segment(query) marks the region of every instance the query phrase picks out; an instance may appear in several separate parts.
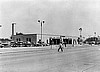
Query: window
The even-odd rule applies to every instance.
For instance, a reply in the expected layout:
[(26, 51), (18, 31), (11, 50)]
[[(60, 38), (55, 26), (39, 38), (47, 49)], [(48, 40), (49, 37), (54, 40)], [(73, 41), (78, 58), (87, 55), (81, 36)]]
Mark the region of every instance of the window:
[(18, 41), (18, 38), (15, 40)]
[(27, 41), (31, 42), (31, 38), (26, 38), (26, 42)]

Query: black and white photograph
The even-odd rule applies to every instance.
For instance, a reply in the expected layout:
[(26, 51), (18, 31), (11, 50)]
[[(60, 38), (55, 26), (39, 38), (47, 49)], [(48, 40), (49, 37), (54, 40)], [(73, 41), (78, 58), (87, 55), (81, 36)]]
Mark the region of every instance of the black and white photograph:
[(0, 72), (100, 72), (100, 0), (0, 0)]

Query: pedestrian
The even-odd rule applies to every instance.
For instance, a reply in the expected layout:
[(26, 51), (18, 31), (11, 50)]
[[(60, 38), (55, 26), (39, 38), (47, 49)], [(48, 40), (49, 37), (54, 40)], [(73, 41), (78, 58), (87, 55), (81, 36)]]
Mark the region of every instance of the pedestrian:
[(64, 42), (65, 48), (66, 46), (66, 44), (68, 43)]
[(59, 44), (58, 53), (59, 51), (60, 49), (63, 53), (63, 47), (62, 43)]

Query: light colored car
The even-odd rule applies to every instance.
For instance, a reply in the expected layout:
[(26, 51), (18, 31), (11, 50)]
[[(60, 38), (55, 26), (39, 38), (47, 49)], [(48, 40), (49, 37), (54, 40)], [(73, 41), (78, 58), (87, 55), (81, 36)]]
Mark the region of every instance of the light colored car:
[(0, 42), (0, 48), (3, 48), (4, 46), (4, 44), (3, 46)]

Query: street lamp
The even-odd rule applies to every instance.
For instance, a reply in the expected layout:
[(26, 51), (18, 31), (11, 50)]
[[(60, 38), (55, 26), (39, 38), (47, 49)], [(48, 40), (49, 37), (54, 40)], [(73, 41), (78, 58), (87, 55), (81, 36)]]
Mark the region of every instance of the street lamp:
[(96, 37), (96, 32), (94, 32), (94, 36)]
[(43, 19), (42, 21), (40, 20), (37, 21), (41, 24), (41, 43), (42, 41), (42, 24), (46, 23), (45, 22)]
[(80, 37), (82, 37), (81, 32), (82, 32), (82, 28), (79, 28), (80, 33)]

